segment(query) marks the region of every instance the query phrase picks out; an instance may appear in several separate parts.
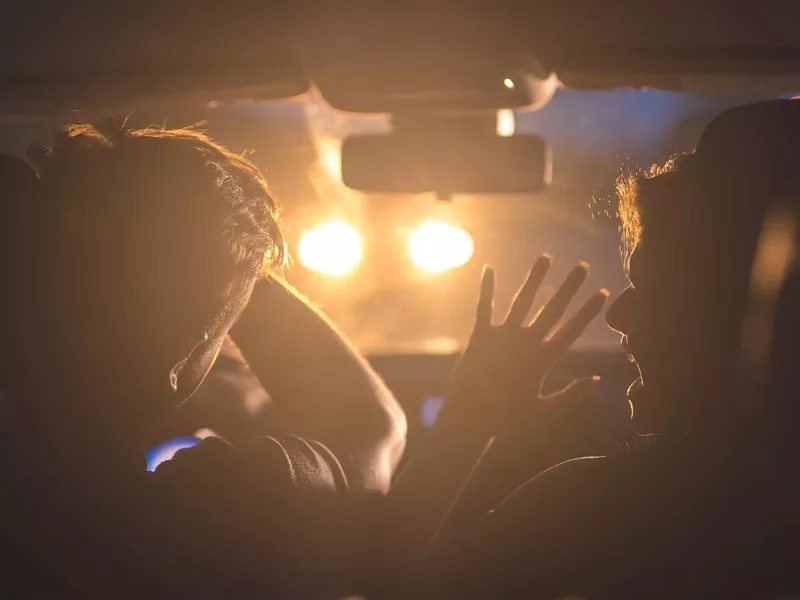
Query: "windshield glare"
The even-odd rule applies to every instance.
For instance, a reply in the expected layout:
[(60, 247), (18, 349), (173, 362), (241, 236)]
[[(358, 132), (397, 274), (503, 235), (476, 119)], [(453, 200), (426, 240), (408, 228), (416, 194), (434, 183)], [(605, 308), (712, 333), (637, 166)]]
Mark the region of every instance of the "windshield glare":
[[(174, 103), (137, 109), (128, 116), (131, 125), (197, 126), (236, 152), (250, 151), (252, 160), (265, 170), (270, 184), (283, 205), (293, 263), (286, 278), (322, 309), (364, 354), (396, 353), (453, 353), (463, 348), (471, 330), (481, 268), (488, 263), (498, 268), (497, 313), (505, 311), (518, 283), (540, 253), (547, 251), (555, 257), (553, 271), (540, 294), (543, 302), (578, 261), (587, 260), (593, 267), (583, 294), (602, 286), (617, 294), (626, 286), (620, 258), (618, 225), (614, 208), (613, 183), (619, 173), (664, 160), (673, 153), (692, 149), (708, 119), (724, 108), (749, 101), (749, 97), (630, 91), (587, 92), (560, 90), (548, 105), (537, 111), (519, 111), (511, 121), (516, 132), (540, 134), (552, 147), (554, 171), (551, 188), (534, 196), (456, 196), (446, 202), (429, 195), (410, 196), (366, 195), (346, 188), (341, 181), (339, 157), (340, 142), (350, 134), (388, 132), (388, 117), (338, 114), (316, 96), (290, 101), (215, 103), (196, 107)], [(54, 129), (68, 122), (97, 120), (109, 114), (73, 113), (46, 117), (1, 117), (0, 122), (0, 150), (21, 155), (31, 141), (47, 143)], [(619, 338), (598, 319), (575, 348), (587, 350), (617, 350)], [(504, 114), (499, 125), (509, 132), (509, 114)]]

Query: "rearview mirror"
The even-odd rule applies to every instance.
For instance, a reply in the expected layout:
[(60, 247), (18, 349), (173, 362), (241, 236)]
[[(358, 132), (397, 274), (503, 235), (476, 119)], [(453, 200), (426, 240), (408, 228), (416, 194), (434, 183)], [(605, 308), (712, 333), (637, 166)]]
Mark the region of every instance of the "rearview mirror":
[(431, 136), (381, 135), (351, 137), (344, 141), (341, 152), (341, 164), (343, 181), (348, 187), (365, 192), (406, 194), (434, 192), (444, 195), (459, 193), (472, 194), (520, 194), (540, 191), (549, 185), (551, 174), (550, 148), (540, 137), (519, 135), (502, 137), (486, 133), (466, 135)]

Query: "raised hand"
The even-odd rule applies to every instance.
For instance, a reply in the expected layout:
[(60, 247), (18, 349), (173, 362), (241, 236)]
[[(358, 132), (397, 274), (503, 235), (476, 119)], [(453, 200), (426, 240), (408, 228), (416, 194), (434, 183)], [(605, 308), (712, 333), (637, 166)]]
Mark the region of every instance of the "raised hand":
[(442, 417), (458, 422), (460, 426), (494, 435), (504, 430), (509, 424), (526, 417), (540, 408), (561, 406), (581, 396), (586, 387), (594, 383), (595, 377), (578, 380), (560, 392), (546, 397), (541, 396), (542, 382), (555, 363), (561, 359), (590, 323), (602, 310), (608, 298), (607, 290), (602, 289), (591, 296), (576, 313), (560, 326), (555, 328), (587, 277), (589, 267), (585, 262), (576, 266), (550, 301), (538, 311), (532, 320), (528, 320), (534, 298), (550, 268), (552, 258), (543, 254), (536, 262), (519, 290), (503, 323), (499, 325), (493, 325), (495, 273), (490, 267), (484, 271), (474, 330), (469, 344), (453, 377), (451, 396)]
[[(391, 569), (397, 572), (398, 556), (412, 564), (425, 556), (465, 484), (474, 473), (492, 440), (518, 418), (527, 418), (531, 408), (544, 403), (556, 403), (570, 392), (543, 398), (540, 392), (545, 375), (602, 309), (608, 297), (608, 291), (600, 290), (560, 327), (553, 330), (588, 275), (588, 265), (582, 264), (575, 268), (553, 298), (540, 310), (532, 321), (527, 320), (535, 295), (550, 268), (551, 258), (544, 254), (536, 263), (519, 291), (503, 324), (495, 326), (492, 322), (495, 277), (493, 270), (487, 268), (483, 277), (475, 328), (468, 347), (453, 376), (452, 389), (428, 441), (411, 461), (390, 492), (387, 501), (387, 540), (381, 545), (392, 548)], [(445, 529), (445, 537), (463, 529), (459, 525), (464, 514), (472, 515), (469, 509), (458, 512)], [(492, 477), (509, 470), (501, 468)], [(480, 501), (472, 501), (471, 506), (482, 505)]]

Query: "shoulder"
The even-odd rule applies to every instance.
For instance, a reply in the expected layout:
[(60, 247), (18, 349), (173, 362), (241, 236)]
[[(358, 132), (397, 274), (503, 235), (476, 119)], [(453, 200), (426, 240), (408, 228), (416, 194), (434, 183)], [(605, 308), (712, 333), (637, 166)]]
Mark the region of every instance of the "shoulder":
[(576, 523), (575, 519), (584, 517), (588, 512), (589, 505), (588, 496), (593, 496), (593, 502), (597, 501), (597, 487), (604, 487), (617, 468), (614, 459), (603, 456), (577, 458), (559, 464), (544, 471), (520, 487), (496, 508), (488, 514), (485, 525), (488, 531), (496, 534), (517, 526), (522, 522), (540, 531), (540, 537), (545, 528), (561, 528), (566, 522), (560, 517), (570, 515), (570, 523)]
[[(476, 541), (477, 560), (491, 566), (495, 583), (524, 586), (528, 590), (547, 590), (555, 592), (583, 594), (605, 588), (627, 577), (638, 568), (651, 550), (663, 542), (664, 531), (673, 521), (676, 489), (670, 467), (672, 450), (649, 445), (609, 456), (574, 459), (548, 469), (520, 488), (486, 517)], [(504, 558), (500, 563), (489, 553), (504, 549)], [(537, 576), (519, 578), (519, 574), (530, 573), (531, 565), (536, 565)]]
[(338, 576), (341, 548), (346, 544), (346, 482), (335, 456), (319, 443), (294, 437), (261, 437), (234, 445), (215, 438), (206, 439), (193, 448), (182, 450), (151, 474), (151, 506), (158, 507), (143, 534), (151, 566), (168, 582), (176, 582), (182, 586), (180, 596), (185, 596), (185, 585), (204, 593), (209, 589), (226, 590), (221, 596), (235, 595), (250, 586), (261, 595), (289, 596), (287, 589), (306, 589), (329, 583)]
[(268, 486), (272, 493), (279, 491), (303, 490), (329, 492), (342, 492), (347, 490), (347, 481), (337, 458), (329, 449), (319, 442), (292, 436), (275, 437), (271, 436), (259, 436), (246, 441), (232, 444), (218, 438), (207, 438), (196, 446), (179, 451), (172, 459), (160, 465), (155, 474), (158, 481), (173, 480), (182, 487), (198, 485), (206, 488), (209, 484), (235, 486), (241, 491), (250, 484), (260, 487)]
[(514, 521), (523, 510), (532, 525), (541, 528), (552, 527), (554, 535), (567, 528), (587, 528), (597, 532), (625, 521), (631, 516), (629, 512), (652, 496), (658, 497), (662, 487), (670, 486), (673, 470), (671, 465), (676, 455), (674, 447), (655, 443), (651, 440), (641, 440), (617, 452), (604, 456), (578, 458), (566, 461), (544, 471), (519, 488), (490, 514), (488, 521), (501, 526), (505, 520)]
[[(152, 475), (152, 499), (160, 511), (152, 524), (165, 548), (180, 547), (180, 565), (203, 565), (210, 577), (221, 566), (239, 570), (251, 564), (257, 570), (249, 575), (265, 581), (279, 576), (273, 571), (293, 571), (302, 565), (307, 575), (318, 572), (309, 563), (307, 556), (329, 551), (340, 545), (348, 498), (346, 480), (335, 456), (320, 443), (289, 436), (280, 438), (263, 436), (243, 443), (232, 444), (210, 437), (194, 447), (179, 451), (172, 460), (162, 463)], [(328, 568), (330, 561), (323, 561), (320, 566)], [(265, 561), (272, 565), (266, 572)]]

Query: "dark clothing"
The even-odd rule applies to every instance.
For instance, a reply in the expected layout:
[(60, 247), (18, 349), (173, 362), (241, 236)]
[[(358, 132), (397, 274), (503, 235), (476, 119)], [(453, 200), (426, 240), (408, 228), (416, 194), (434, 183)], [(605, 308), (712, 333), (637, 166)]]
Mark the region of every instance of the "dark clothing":
[(368, 589), (447, 598), (560, 598), (571, 594), (592, 598), (761, 598), (766, 592), (791, 590), (794, 564), (784, 542), (797, 530), (795, 509), (775, 501), (779, 488), (764, 470), (726, 485), (698, 467), (695, 454), (676, 444), (655, 444), (606, 457), (575, 459), (547, 470), (525, 484), (476, 525), (473, 520), (450, 548), (440, 548), (431, 564), (432, 578), (418, 588), (416, 580), (396, 581), (403, 567), (393, 568), (390, 553), (382, 553), (377, 536), (364, 547), (365, 519), (380, 517), (381, 512), (353, 497), (338, 461), (323, 445), (293, 437), (261, 437), (237, 446), (212, 438), (181, 452), (152, 473), (88, 458), (85, 470), (74, 466), (74, 458), (24, 447), (22, 439), (6, 451), (2, 530), (13, 561), (0, 587), (0, 597), (23, 598), (31, 591), (57, 593), (64, 598), (304, 598), (359, 591), (369, 575)]
[(447, 551), (450, 556), (437, 564), (440, 571), (434, 578), (444, 582), (444, 594), (457, 598), (559, 598), (571, 595), (589, 598), (701, 598), (763, 597), (765, 591), (783, 587), (781, 562), (786, 563), (787, 518), (775, 506), (774, 487), (758, 474), (728, 486), (701, 473), (691, 453), (676, 445), (658, 445), (607, 457), (575, 459), (552, 468), (534, 478), (488, 514), (470, 539), (460, 539), (460, 548)]
[(17, 562), (12, 577), (4, 577), (0, 597), (24, 598), (30, 591), (56, 593), (57, 597), (140, 598), (210, 598), (295, 597), (346, 587), (349, 575), (347, 483), (338, 461), (323, 445), (293, 437), (279, 439), (263, 437), (235, 447), (213, 437), (179, 453), (151, 474), (144, 470), (126, 473), (88, 469), (82, 473), (52, 472), (53, 464), (22, 464), (6, 453), (8, 476), (3, 501), (5, 545)]

